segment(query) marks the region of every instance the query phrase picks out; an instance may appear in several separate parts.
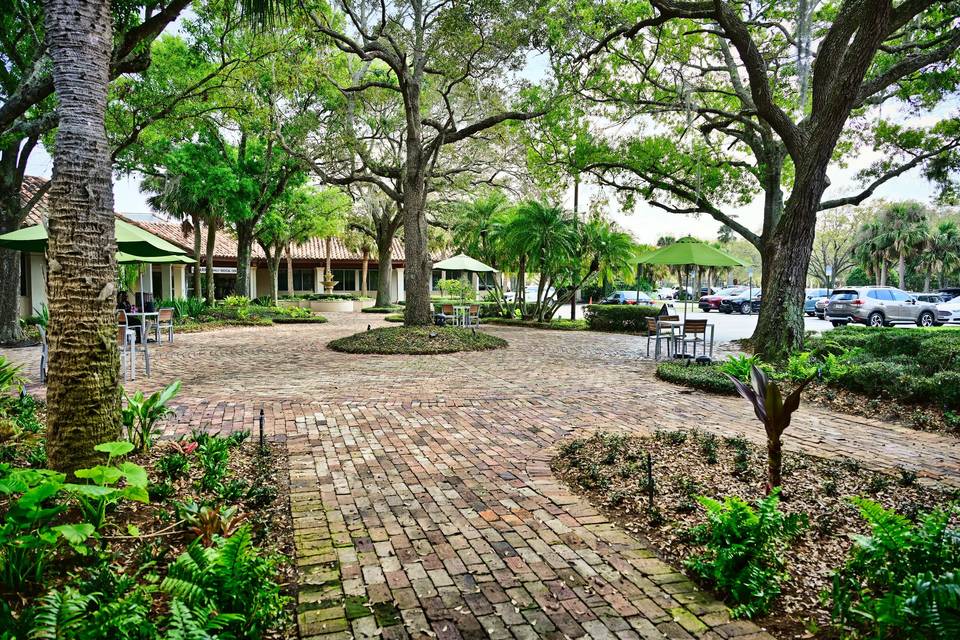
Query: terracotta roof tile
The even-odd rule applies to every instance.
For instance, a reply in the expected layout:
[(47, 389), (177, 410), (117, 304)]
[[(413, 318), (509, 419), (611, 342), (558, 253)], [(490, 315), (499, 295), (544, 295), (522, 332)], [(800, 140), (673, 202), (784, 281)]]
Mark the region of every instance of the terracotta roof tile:
[[(121, 218), (181, 247), (192, 255), (194, 238), (192, 229), (185, 230), (181, 224), (172, 222), (146, 222), (130, 219), (118, 213)], [(299, 260), (314, 260), (321, 261), (326, 259), (325, 238), (314, 238), (292, 248), (292, 258)], [(219, 230), (216, 235), (214, 257), (224, 259), (235, 259), (237, 255), (237, 241), (227, 230)], [(344, 260), (357, 261), (362, 260), (362, 253), (351, 249), (339, 238), (333, 238), (331, 245), (331, 260)], [(25, 203), (32, 197), (49, 181), (35, 176), (25, 176), (21, 196), (21, 200)], [(47, 195), (43, 195), (28, 215), (25, 226), (39, 224), (48, 214)], [(393, 239), (393, 261), (404, 261), (404, 248), (401, 239)], [(207, 227), (201, 224), (201, 251), (205, 256), (207, 233)], [(263, 260), (266, 256), (259, 246), (253, 245), (252, 256), (254, 260)], [(369, 258), (376, 260), (375, 250)]]

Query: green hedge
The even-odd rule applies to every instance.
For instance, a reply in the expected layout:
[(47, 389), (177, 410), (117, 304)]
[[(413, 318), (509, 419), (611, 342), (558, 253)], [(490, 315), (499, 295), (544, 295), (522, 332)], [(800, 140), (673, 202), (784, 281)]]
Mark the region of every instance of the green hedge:
[(388, 306), (380, 307), (375, 306), (360, 309), (362, 313), (372, 313), (376, 314), (381, 313), (386, 314), (391, 313), (402, 312), (404, 307), (397, 305), (392, 305)]
[(935, 328), (882, 328), (844, 327), (827, 332), (809, 341), (807, 346), (815, 359), (824, 360), (828, 355), (841, 356), (846, 360), (847, 370), (830, 383), (850, 390), (873, 396), (884, 396), (912, 402), (931, 402), (960, 409), (960, 329), (951, 327)]
[(516, 318), (489, 317), (485, 319), (484, 324), (516, 326), (551, 330), (572, 331), (588, 330), (589, 326), (586, 320), (555, 319), (548, 322), (542, 322), (526, 321)]
[(590, 329), (600, 331), (640, 333), (646, 334), (646, 319), (650, 317), (656, 317), (661, 307), (640, 305), (588, 305), (586, 309), (585, 316)]
[(658, 364), (655, 375), (661, 380), (714, 393), (736, 395), (736, 389), (732, 381), (715, 365), (699, 365), (668, 361)]

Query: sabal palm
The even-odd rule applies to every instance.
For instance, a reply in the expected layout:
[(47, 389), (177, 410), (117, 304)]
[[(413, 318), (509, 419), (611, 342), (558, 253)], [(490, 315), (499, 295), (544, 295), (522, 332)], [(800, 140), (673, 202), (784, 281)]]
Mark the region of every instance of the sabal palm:
[(880, 275), (885, 264), (888, 247), (886, 238), (881, 224), (876, 219), (863, 224), (858, 231), (855, 251), (857, 259), (869, 275), (875, 278), (878, 284), (882, 284), (886, 280)]
[(955, 220), (942, 220), (937, 224), (930, 237), (930, 245), (928, 253), (931, 257), (930, 268), (938, 273), (940, 286), (944, 286), (944, 276), (950, 271), (960, 267), (960, 227)]
[(630, 235), (617, 229), (604, 220), (592, 220), (582, 227), (580, 243), (589, 260), (586, 277), (598, 276), (602, 280), (613, 282), (632, 276), (637, 263), (638, 251), (636, 243)]
[(456, 221), (452, 229), (454, 243), (460, 250), (485, 262), (496, 268), (501, 268), (507, 259), (503, 244), (504, 227), (512, 214), (507, 205), (506, 198), (499, 192), (492, 195), (465, 203), (458, 208)]
[(528, 201), (519, 205), (504, 234), (504, 238), (513, 253), (526, 255), (531, 270), (541, 271), (541, 275), (552, 275), (569, 262), (574, 253), (576, 237), (573, 220), (562, 208), (535, 201)]
[(885, 209), (881, 222), (884, 227), (888, 245), (898, 261), (899, 286), (905, 287), (906, 260), (923, 246), (927, 233), (927, 211), (920, 203), (908, 201), (897, 203), (892, 203)]
[(154, 210), (162, 212), (180, 221), (185, 234), (193, 233), (194, 241), (193, 247), (196, 264), (194, 268), (194, 295), (201, 296), (200, 275), (199, 266), (202, 254), (200, 228), (200, 223), (205, 217), (210, 205), (209, 199), (204, 196), (198, 196), (194, 190), (185, 187), (181, 176), (166, 173), (145, 176), (140, 185), (140, 192), (152, 194), (147, 197), (146, 201)]

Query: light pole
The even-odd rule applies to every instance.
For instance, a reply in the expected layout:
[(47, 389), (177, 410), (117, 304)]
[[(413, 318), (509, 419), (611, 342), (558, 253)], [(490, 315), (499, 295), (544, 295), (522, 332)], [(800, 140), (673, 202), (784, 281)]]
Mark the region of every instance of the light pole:
[(832, 285), (833, 265), (826, 265), (825, 270), (825, 274), (827, 278), (827, 295), (829, 298)]

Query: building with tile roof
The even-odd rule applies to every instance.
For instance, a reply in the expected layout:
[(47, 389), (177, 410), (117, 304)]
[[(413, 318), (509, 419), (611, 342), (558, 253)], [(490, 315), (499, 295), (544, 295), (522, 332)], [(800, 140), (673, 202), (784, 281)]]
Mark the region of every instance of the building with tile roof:
[[(316, 238), (291, 248), (294, 291), (287, 291), (287, 259), (281, 262), (278, 283), (280, 295), (323, 292), (323, 277), (327, 259), (325, 238)], [(366, 257), (368, 271), (367, 293), (375, 297), (380, 271), (375, 252), (365, 257), (361, 252), (348, 246), (339, 238), (332, 238), (330, 245), (330, 265), (335, 283), (334, 292), (362, 293), (362, 269)], [(192, 296), (192, 269), (199, 268), (204, 274), (207, 228), (201, 225), (201, 261), (199, 265), (149, 265), (143, 288), (157, 299)], [(46, 303), (46, 262), (43, 254), (23, 254), (21, 265), (21, 314), (30, 315)], [(237, 266), (237, 241), (228, 231), (220, 230), (216, 233), (213, 260), (216, 297), (221, 298), (235, 293)], [(157, 216), (116, 215), (180, 247), (193, 257), (194, 231), (178, 223), (158, 221)], [(43, 223), (48, 215), (48, 202), (45, 192), (48, 180), (34, 176), (25, 176), (21, 194), (21, 203), (35, 202), (25, 221), (24, 227)], [(270, 275), (265, 256), (261, 248), (255, 245), (252, 254), (249, 298), (270, 295)], [(394, 240), (390, 280), (390, 297), (394, 302), (403, 298), (404, 249), (401, 240)]]

